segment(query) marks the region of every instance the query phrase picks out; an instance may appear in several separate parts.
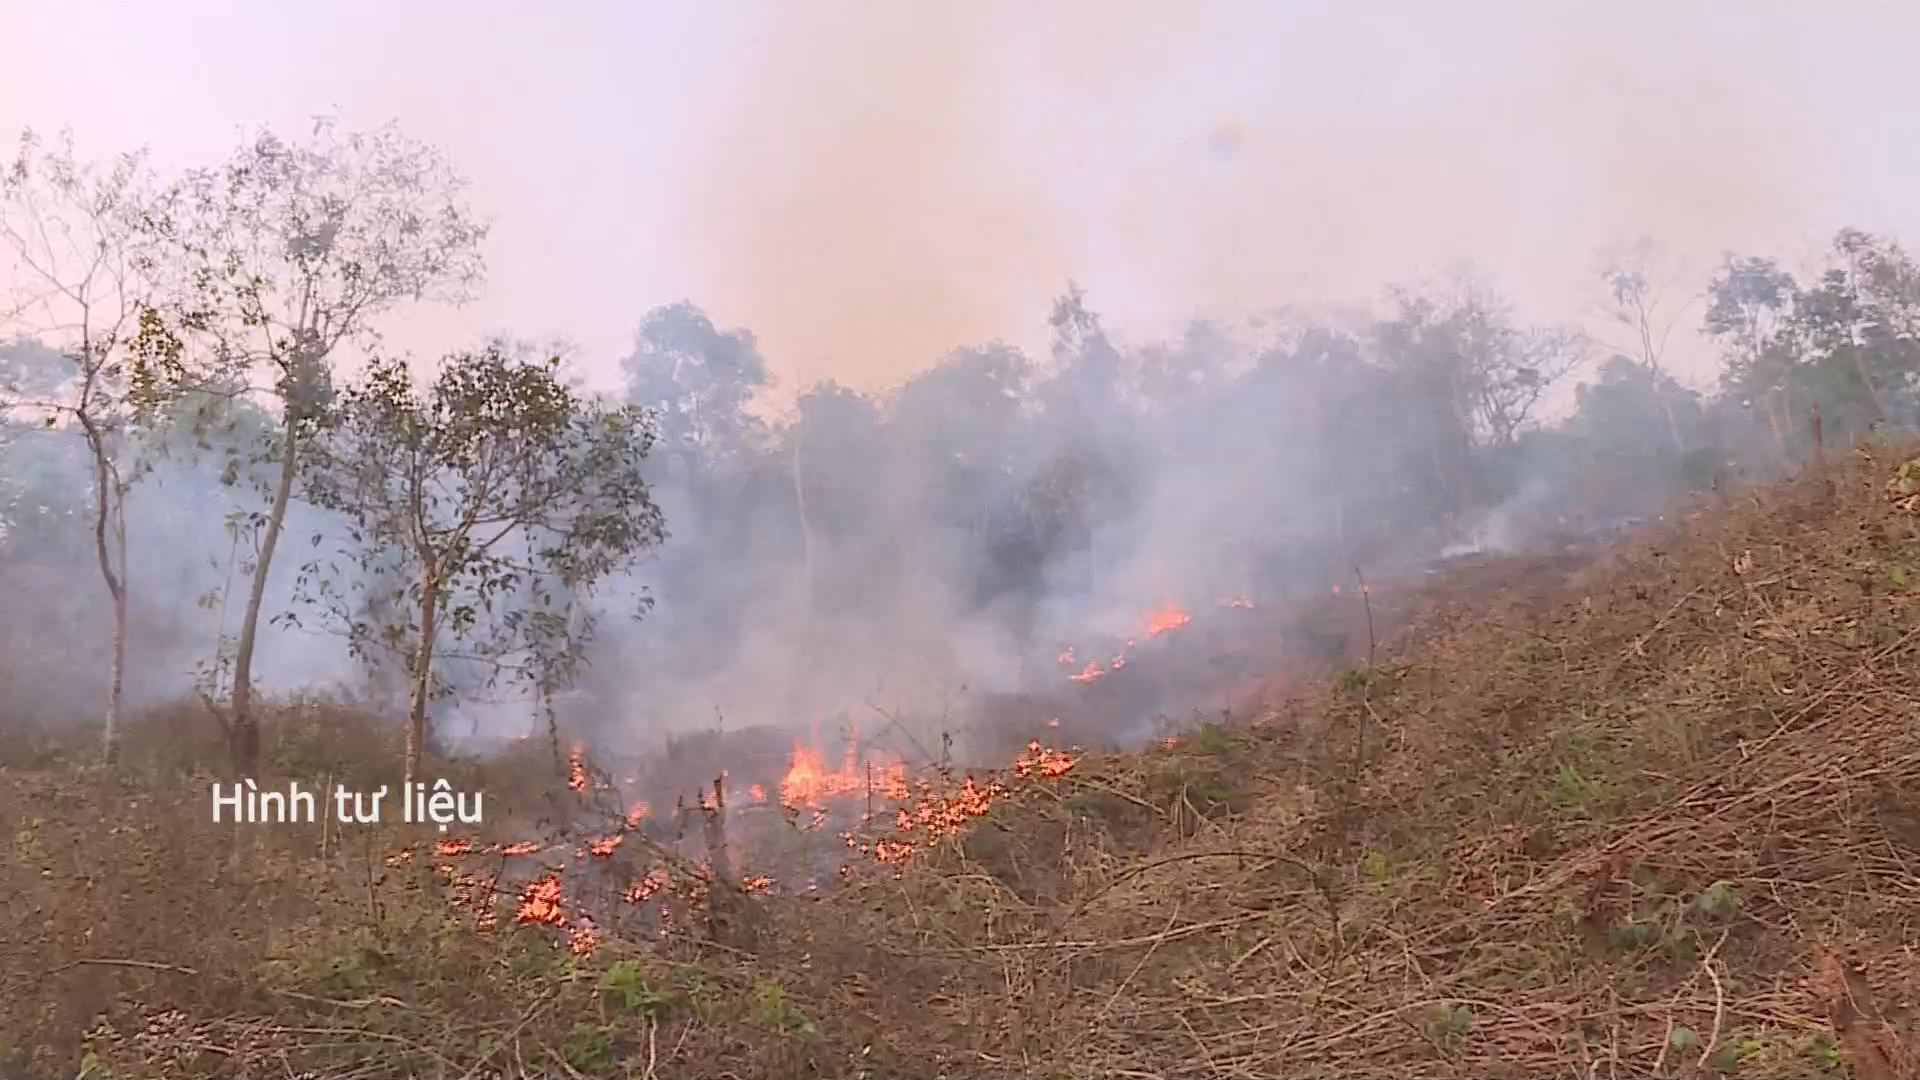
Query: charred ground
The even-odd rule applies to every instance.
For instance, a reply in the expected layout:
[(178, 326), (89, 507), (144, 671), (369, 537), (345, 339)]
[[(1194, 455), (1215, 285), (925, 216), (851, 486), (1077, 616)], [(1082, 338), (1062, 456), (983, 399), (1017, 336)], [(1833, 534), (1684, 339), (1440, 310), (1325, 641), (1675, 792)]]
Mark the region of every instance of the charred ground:
[[(1096, 753), (998, 778), (952, 833), (882, 862), (872, 841), (908, 823), (881, 819), (854, 840), (789, 819), (785, 862), (837, 856), (844, 869), (814, 890), (760, 869), (766, 827), (693, 811), (691, 856), (662, 813), (604, 858), (577, 858), (597, 787), (536, 744), (442, 768), (498, 800), (489, 827), (548, 836), (568, 905), (616, 912), (620, 877), (652, 875), (651, 914), (604, 917), (581, 950), (509, 881), (490, 931), (457, 899), (474, 863), (396, 831), (220, 830), (207, 821), (204, 779), (219, 750), (192, 713), (149, 716), (130, 737), (132, 771), (108, 780), (56, 740), (11, 745), (0, 778), (0, 817), (13, 824), (0, 888), (13, 902), (0, 945), (0, 1063), (9, 1074), (164, 1075), (1412, 1075), (1914, 1076), (1920, 789), (1914, 563), (1919, 528), (1907, 451), (1871, 446), (1808, 476), (1650, 527), (1604, 554), (1487, 559), (1432, 575), (1418, 590), (1372, 589), (1373, 659), (1253, 692), (1257, 715), (1191, 727), (1138, 753)], [(378, 778), (394, 759), (387, 730), (335, 705), (291, 703), (279, 710), (270, 752), (282, 776)], [(959, 778), (936, 779), (913, 797), (952, 807)]]

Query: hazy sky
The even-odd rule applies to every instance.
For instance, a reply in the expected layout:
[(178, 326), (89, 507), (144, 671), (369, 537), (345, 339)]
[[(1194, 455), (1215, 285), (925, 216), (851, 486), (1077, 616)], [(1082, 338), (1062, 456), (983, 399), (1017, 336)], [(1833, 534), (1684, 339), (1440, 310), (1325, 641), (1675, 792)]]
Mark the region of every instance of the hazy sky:
[(1843, 223), (1920, 237), (1920, 116), (1910, 88), (1920, 64), (1920, 4), (1720, 2), (1131, 3), (1023, 2), (445, 3), (0, 0), (9, 53), (0, 70), (0, 130), (71, 127), (89, 155), (147, 144), (168, 166), (213, 161), (260, 122), (296, 129), (317, 112), (337, 111), (350, 127), (393, 120), (444, 149), (472, 179), (474, 203), (495, 220), (488, 294), (473, 310), (408, 322), (396, 336), (421, 353), (438, 353), (492, 330), (575, 339), (605, 380), (648, 307), (691, 297), (723, 323), (751, 326), (789, 389), (829, 374), (872, 388), (892, 384), (954, 345), (998, 337), (1037, 347), (1049, 296), (1076, 277), (1123, 334), (1160, 334), (1196, 310), (1226, 316), (1285, 302), (1365, 302), (1382, 284), (1471, 259), (1536, 317), (1579, 318), (1595, 300), (1594, 249), (1651, 232), (1693, 266), (1689, 289), (1726, 247), (1807, 256)]

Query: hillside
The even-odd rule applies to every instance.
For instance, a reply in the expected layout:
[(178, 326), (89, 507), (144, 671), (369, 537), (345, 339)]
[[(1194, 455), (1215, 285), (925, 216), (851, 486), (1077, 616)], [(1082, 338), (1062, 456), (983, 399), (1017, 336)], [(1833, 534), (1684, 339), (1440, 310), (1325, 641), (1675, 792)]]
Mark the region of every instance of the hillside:
[[(552, 872), (595, 926), (567, 934), (497, 857), (373, 827), (224, 829), (208, 823), (198, 716), (150, 717), (133, 736), (131, 774), (111, 779), (69, 768), (61, 745), (14, 742), (0, 759), (0, 818), (14, 824), (0, 883), (14, 914), (0, 931), (0, 1071), (10, 1075), (1172, 1076), (1920, 1076), (1920, 706), (1920, 522), (1905, 453), (1874, 447), (1789, 485), (1747, 494), (1632, 538), (1598, 560), (1493, 559), (1432, 581), (1370, 664), (1268, 697), (1258, 717), (1197, 728), (1136, 754), (1034, 755), (996, 782), (929, 781), (918, 802), (836, 862), (834, 837), (792, 824), (791, 866), (840, 866), (824, 887), (731, 874), (719, 810), (704, 816), (719, 881), (674, 855), (674, 837), (637, 828), (613, 856)], [(273, 760), (286, 775), (375, 778), (392, 758), (383, 735), (343, 712), (306, 704), (281, 711)], [(513, 809), (497, 826), (575, 828), (593, 788), (532, 750), (446, 768)], [(460, 906), (486, 865), (504, 906)], [(620, 875), (646, 875), (627, 890), (635, 915), (618, 915)]]

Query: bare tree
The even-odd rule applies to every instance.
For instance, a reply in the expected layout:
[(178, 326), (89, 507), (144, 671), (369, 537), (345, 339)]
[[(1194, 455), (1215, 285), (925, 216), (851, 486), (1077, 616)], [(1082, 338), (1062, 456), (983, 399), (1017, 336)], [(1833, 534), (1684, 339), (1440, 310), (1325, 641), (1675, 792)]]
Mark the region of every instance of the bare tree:
[[(1667, 380), (1663, 367), (1670, 336), (1695, 298), (1673, 303), (1671, 282), (1678, 274), (1662, 272), (1666, 257), (1653, 239), (1644, 237), (1633, 243), (1603, 252), (1600, 276), (1608, 291), (1603, 310), (1632, 339), (1629, 345), (1607, 344), (1614, 352), (1631, 357), (1646, 368), (1657, 386)], [(1675, 454), (1685, 453), (1685, 447), (1669, 395), (1662, 394), (1660, 398)]]
[(164, 369), (177, 368), (178, 356), (147, 354), (136, 348), (142, 323), (152, 319), (143, 272), (150, 264), (153, 244), (142, 226), (161, 200), (143, 154), (124, 155), (105, 167), (79, 161), (68, 135), (49, 150), (30, 132), (23, 134), (0, 184), (0, 237), (14, 257), (15, 295), (4, 311), (6, 328), (22, 341), (0, 378), (0, 412), (34, 415), (49, 428), (72, 427), (84, 440), (92, 472), (91, 524), (95, 558), (112, 606), (111, 649), (102, 748), (105, 763), (116, 761), (123, 716), (123, 687), (128, 651), (128, 579), (125, 501), (140, 466), (130, 446), (132, 426), (141, 410), (154, 406), (169, 383)]
[[(315, 561), (302, 570), (302, 593), (344, 629), (359, 654), (394, 653), (406, 657), (411, 678), (405, 757), (405, 780), (414, 782), (426, 739), (429, 702), (449, 686), (434, 676), (437, 661), (479, 665), (488, 682), (507, 674), (547, 691), (570, 680), (593, 624), (584, 602), (596, 583), (663, 539), (663, 522), (640, 470), (655, 437), (651, 417), (637, 407), (607, 409), (558, 378), (559, 360), (517, 360), (495, 347), (449, 357), (424, 394), (400, 362), (381, 360), (344, 393), (306, 459), (304, 492), (313, 503), (340, 512), (349, 521), (347, 567)], [(388, 590), (376, 604), (348, 602), (353, 591)]]
[(235, 647), (227, 733), (234, 767), (244, 774), (257, 768), (260, 736), (252, 709), (252, 668), (266, 584), (294, 489), (302, 447), (329, 401), (334, 367), (344, 346), (372, 347), (376, 318), (409, 300), (466, 301), (485, 275), (480, 247), (487, 230), (462, 203), (463, 182), (438, 153), (389, 126), (367, 134), (337, 132), (331, 119), (317, 120), (309, 140), (293, 144), (268, 131), (239, 149), (224, 166), (190, 173), (172, 212), (154, 217), (151, 232), (165, 247), (165, 324), (154, 328), (153, 338), (206, 350), (223, 370), (266, 381), (255, 388), (278, 402), (278, 430), (265, 455), (276, 465)]

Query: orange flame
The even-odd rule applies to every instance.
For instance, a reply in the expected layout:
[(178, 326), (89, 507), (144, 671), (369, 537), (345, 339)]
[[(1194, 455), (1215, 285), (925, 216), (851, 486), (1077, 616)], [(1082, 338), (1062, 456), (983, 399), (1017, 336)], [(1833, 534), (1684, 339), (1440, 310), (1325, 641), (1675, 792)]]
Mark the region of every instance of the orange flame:
[(1037, 739), (1028, 744), (1026, 753), (1016, 758), (1013, 768), (1017, 776), (1026, 777), (1037, 774), (1049, 778), (1062, 776), (1073, 768), (1076, 759), (1069, 753), (1044, 747)]
[(781, 803), (786, 806), (818, 809), (826, 799), (873, 793), (891, 799), (904, 798), (907, 794), (904, 763), (883, 755), (875, 755), (863, 768), (855, 748), (849, 747), (839, 768), (828, 769), (817, 751), (803, 743), (796, 742), (788, 770), (781, 784)]
[(517, 922), (544, 924), (558, 926), (565, 922), (561, 906), (561, 886), (557, 875), (549, 873), (527, 884), (521, 895), (516, 916)]
[(626, 902), (637, 905), (645, 902), (670, 884), (670, 878), (664, 869), (656, 868), (648, 872), (646, 877), (629, 885), (623, 894), (623, 898)]
[(1070, 676), (1075, 682), (1090, 683), (1102, 677), (1106, 672), (1097, 661), (1090, 661), (1084, 669), (1077, 674)]
[(584, 748), (579, 744), (575, 744), (570, 748), (568, 763), (568, 787), (574, 792), (585, 792), (587, 785), (587, 777), (584, 766)]
[(1191, 616), (1176, 606), (1169, 605), (1152, 612), (1149, 617), (1148, 634), (1155, 635), (1182, 628), (1191, 623)]
[(590, 923), (582, 922), (569, 930), (567, 943), (570, 951), (577, 955), (584, 956), (590, 955), (598, 944), (599, 936), (597, 929)]

